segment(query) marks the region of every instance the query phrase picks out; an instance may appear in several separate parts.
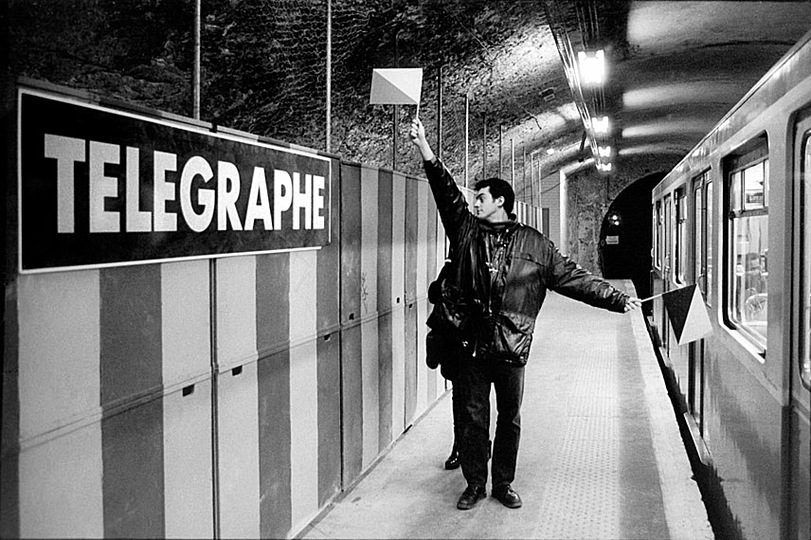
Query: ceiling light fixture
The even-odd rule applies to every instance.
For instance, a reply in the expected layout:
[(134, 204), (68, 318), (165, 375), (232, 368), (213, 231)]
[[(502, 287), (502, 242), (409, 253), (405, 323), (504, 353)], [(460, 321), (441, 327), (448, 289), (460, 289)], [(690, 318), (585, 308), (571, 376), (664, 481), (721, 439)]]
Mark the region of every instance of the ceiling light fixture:
[(609, 121), (607, 116), (603, 116), (599, 118), (593, 117), (592, 120), (592, 129), (595, 134), (604, 134), (608, 133), (609, 129)]
[(604, 51), (601, 49), (591, 53), (583, 51), (578, 52), (578, 61), (581, 80), (584, 84), (603, 84), (605, 77), (605, 66)]
[(606, 172), (610, 172), (612, 169), (612, 164), (610, 163), (606, 163), (596, 162), (596, 168), (600, 171)]

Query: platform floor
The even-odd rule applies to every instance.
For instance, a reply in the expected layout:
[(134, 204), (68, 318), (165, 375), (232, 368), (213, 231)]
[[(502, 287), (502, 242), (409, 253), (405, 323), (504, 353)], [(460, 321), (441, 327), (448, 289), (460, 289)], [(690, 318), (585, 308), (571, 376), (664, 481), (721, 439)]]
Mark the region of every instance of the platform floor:
[(551, 293), (539, 317), (532, 354), (526, 372), (517, 478), (513, 486), (525, 502), (521, 509), (507, 509), (489, 495), (470, 511), (458, 511), (455, 505), (466, 484), (460, 470), (447, 471), (442, 467), (452, 445), (451, 395), (447, 393), (405, 433), (356, 485), (338, 497), (299, 537), (311, 539), (336, 538), (532, 538), (555, 539), (710, 539), (714, 537), (692, 473), (658, 364), (640, 311), (627, 315), (607, 313)]

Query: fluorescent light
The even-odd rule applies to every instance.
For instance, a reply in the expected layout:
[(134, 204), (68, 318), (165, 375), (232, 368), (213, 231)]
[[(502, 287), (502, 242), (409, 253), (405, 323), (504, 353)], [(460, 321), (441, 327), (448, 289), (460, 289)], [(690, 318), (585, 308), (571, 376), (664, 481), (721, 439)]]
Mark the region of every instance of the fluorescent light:
[(596, 164), (596, 168), (600, 171), (606, 172), (610, 172), (612, 169), (612, 164), (610, 163), (605, 163), (597, 162)]
[(588, 84), (602, 84), (605, 77), (605, 67), (604, 52), (602, 49), (592, 53), (587, 53), (581, 50), (578, 54), (578, 61), (580, 70), (581, 82)]
[(608, 133), (609, 127), (609, 121), (607, 116), (604, 116), (600, 118), (592, 118), (592, 128), (595, 133), (599, 134)]

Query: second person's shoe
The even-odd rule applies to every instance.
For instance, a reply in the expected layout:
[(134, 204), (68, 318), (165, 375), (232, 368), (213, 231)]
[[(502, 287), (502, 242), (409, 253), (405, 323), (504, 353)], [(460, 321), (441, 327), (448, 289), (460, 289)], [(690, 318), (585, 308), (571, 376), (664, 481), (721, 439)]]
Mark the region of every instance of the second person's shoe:
[(444, 468), (447, 470), (451, 470), (456, 469), (460, 467), (459, 455), (457, 451), (455, 445), (453, 450), (444, 464)]

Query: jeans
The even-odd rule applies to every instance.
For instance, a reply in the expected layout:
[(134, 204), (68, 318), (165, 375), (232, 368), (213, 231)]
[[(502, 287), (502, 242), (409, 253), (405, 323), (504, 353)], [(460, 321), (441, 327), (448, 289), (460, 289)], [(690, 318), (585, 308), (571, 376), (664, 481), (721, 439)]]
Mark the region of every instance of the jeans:
[(484, 487), (487, 483), (488, 471), (487, 463), (490, 456), (490, 389), (492, 383), (496, 393), (497, 420), (492, 455), (492, 487), (510, 484), (514, 481), (520, 434), (520, 410), (524, 388), (524, 367), (476, 357), (467, 356), (463, 361), (459, 374), (455, 382), (453, 398), (460, 401), (458, 410), (461, 436), (459, 455), (463, 474), (469, 485)]

